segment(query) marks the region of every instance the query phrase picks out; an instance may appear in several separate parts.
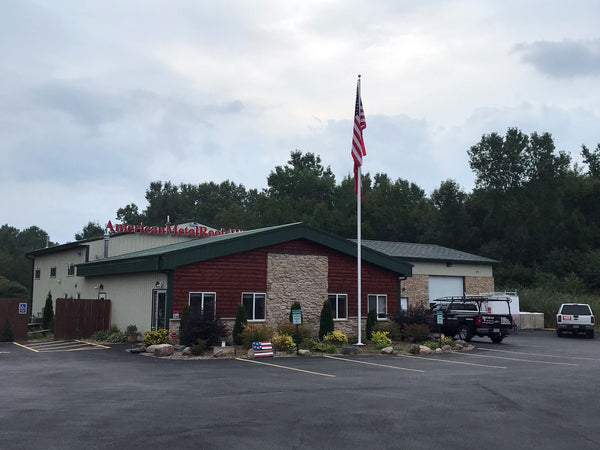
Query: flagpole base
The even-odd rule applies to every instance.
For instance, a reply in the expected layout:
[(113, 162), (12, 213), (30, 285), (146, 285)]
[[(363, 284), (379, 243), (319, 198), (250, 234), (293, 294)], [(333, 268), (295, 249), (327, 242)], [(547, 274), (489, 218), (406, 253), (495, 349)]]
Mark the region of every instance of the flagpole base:
[(361, 342), (358, 342), (352, 345), (357, 346), (364, 346), (367, 345)]

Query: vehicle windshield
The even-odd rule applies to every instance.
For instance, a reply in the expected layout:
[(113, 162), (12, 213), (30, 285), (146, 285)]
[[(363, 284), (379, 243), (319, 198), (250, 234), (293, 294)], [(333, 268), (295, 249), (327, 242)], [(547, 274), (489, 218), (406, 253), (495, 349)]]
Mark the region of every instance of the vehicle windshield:
[(563, 305), (562, 309), (561, 314), (574, 315), (591, 315), (591, 311), (588, 305), (584, 304), (573, 304), (571, 305)]

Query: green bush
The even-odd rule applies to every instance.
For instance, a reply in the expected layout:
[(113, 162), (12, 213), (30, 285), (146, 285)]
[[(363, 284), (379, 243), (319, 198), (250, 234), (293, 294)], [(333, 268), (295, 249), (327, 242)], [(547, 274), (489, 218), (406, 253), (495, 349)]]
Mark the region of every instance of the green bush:
[(369, 310), (367, 317), (366, 326), (366, 334), (367, 340), (370, 340), (372, 335), (373, 330), (377, 323), (377, 314), (375, 310)]
[(410, 341), (419, 342), (424, 342), (428, 337), (430, 331), (428, 325), (416, 324), (406, 324), (403, 329), (403, 333), (406, 339)]
[(127, 338), (126, 334), (120, 331), (118, 331), (110, 333), (109, 329), (109, 333), (106, 339), (106, 342), (113, 343), (120, 343), (124, 342), (128, 339)]
[(168, 335), (168, 330), (164, 329), (160, 329), (156, 330), (145, 331), (144, 334), (143, 345), (146, 346), (162, 344), (170, 344), (170, 339)]
[(306, 340), (303, 344), (303, 347), (313, 352), (324, 352), (326, 347), (324, 343), (319, 340), (315, 338), (314, 338)]
[(262, 341), (271, 341), (273, 334), (273, 329), (269, 326), (265, 324), (251, 324), (246, 327), (242, 333), (242, 344), (244, 348), (249, 349), (252, 347), (252, 343)]
[(388, 337), (389, 333), (390, 332), (384, 331), (373, 331), (371, 340), (379, 350), (383, 348), (388, 347), (392, 344), (392, 340)]
[(92, 334), (90, 338), (90, 339), (95, 341), (106, 342), (108, 337), (108, 331), (106, 330), (100, 330), (102, 331), (97, 331)]
[(318, 336), (321, 341), (327, 333), (334, 331), (334, 326), (333, 311), (331, 303), (328, 299), (324, 301), (320, 317), (320, 324)]
[(348, 340), (346, 335), (339, 331), (333, 331), (328, 333), (324, 336), (323, 341), (326, 345), (332, 344), (336, 346), (336, 347), (340, 347), (348, 344)]
[[(284, 322), (277, 327), (277, 333), (287, 335), (292, 337), (295, 342), (296, 338), (296, 325), (289, 322)], [(311, 338), (311, 334), (310, 330), (303, 325), (298, 325), (298, 332), (299, 344), (301, 344), (305, 341)]]
[(399, 341), (401, 338), (401, 329), (396, 323), (392, 322), (380, 322), (375, 325), (372, 330), (372, 333), (377, 332), (387, 332), (389, 338), (393, 341)]
[(241, 336), (243, 331), (247, 324), (247, 314), (245, 306), (242, 304), (240, 304), (237, 309), (236, 313), (236, 317), (234, 325), (232, 332), (232, 337), (234, 345), (240, 345), (242, 342)]
[(420, 350), (419, 345), (412, 345), (408, 350), (409, 353), (412, 354), (419, 354), (420, 352)]
[(0, 342), (10, 342), (14, 341), (14, 333), (11, 327), (10, 323), (8, 319), (7, 318), (0, 332)]
[(207, 344), (205, 340), (199, 339), (198, 339), (196, 344), (192, 346), (190, 350), (193, 356), (202, 356), (206, 350)]
[(276, 333), (272, 339), (273, 348), (278, 351), (284, 351), (288, 353), (292, 353), (296, 347), (296, 345), (292, 337), (288, 335), (284, 334), (280, 334)]

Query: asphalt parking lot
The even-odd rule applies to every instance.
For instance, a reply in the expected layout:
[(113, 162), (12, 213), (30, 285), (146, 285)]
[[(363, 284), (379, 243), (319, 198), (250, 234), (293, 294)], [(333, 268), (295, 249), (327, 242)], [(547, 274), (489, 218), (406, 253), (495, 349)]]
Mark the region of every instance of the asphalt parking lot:
[(185, 361), (150, 358), (126, 352), (127, 344), (103, 348), (69, 343), (40, 347), (0, 342), (0, 373), (3, 383), (0, 412), (0, 447), (13, 449), (50, 448), (120, 449), (155, 448), (240, 448), (251, 449), (286, 448), (391, 448), (414, 449), (459, 448), (463, 449), (600, 448), (600, 380), (600, 339), (558, 338), (551, 331), (520, 332), (497, 345), (486, 339), (473, 339), (474, 351), (418, 357), (397, 356), (281, 358), (255, 360), (223, 359)]

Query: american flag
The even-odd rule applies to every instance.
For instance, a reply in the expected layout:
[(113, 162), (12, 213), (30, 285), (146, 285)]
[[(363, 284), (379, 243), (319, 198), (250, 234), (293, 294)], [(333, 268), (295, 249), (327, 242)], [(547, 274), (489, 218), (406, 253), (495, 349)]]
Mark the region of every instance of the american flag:
[(252, 346), (254, 351), (254, 356), (257, 357), (268, 357), (268, 356), (272, 357), (273, 355), (272, 345), (270, 341), (266, 341), (262, 342), (253, 342)]
[(351, 153), (353, 158), (354, 163), (355, 193), (358, 193), (358, 184), (361, 183), (361, 192), (362, 190), (362, 180), (358, 180), (358, 168), (362, 166), (363, 156), (366, 156), (366, 152), (362, 133), (366, 126), (366, 122), (360, 92), (360, 78), (357, 85), (357, 86), (353, 132), (352, 147)]

